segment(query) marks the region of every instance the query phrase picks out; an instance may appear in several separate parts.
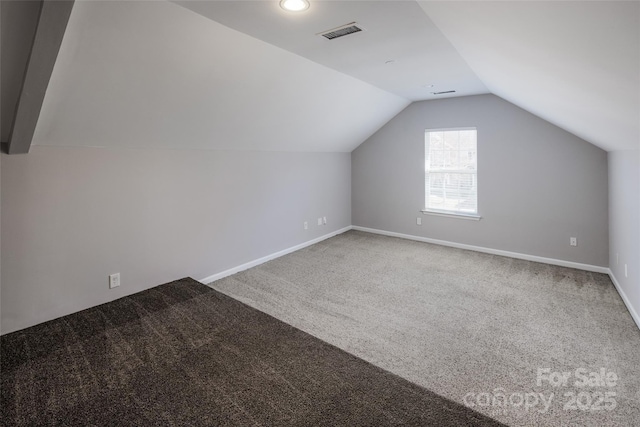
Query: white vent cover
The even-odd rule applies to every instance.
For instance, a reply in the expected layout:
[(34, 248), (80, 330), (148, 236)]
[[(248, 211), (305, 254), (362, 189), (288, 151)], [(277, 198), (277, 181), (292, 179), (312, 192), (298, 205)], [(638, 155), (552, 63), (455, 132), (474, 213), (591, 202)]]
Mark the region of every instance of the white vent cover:
[(454, 90), (447, 90), (449, 91), (434, 92), (430, 92), (434, 95), (440, 95), (453, 93), (457, 92)]
[(329, 40), (331, 40), (351, 34), (363, 31), (364, 29), (358, 25), (354, 22), (348, 24), (326, 31), (316, 34), (323, 37)]

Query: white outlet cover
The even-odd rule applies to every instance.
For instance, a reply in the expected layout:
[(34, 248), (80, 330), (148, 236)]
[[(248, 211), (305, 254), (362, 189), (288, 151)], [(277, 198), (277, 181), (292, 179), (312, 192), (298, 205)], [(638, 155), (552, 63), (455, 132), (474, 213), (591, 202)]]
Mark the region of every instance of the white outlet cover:
[(308, 222), (304, 222), (303, 225), (304, 229), (307, 230), (308, 228)]
[(417, 225), (421, 225), (422, 223), (422, 218), (418, 217), (417, 218)]
[(113, 274), (109, 275), (109, 288), (112, 289), (120, 286), (120, 273), (115, 273), (117, 274)]
[(628, 278), (628, 273), (627, 264), (624, 264), (624, 268), (625, 278)]
[(318, 225), (322, 225), (322, 218), (318, 218)]

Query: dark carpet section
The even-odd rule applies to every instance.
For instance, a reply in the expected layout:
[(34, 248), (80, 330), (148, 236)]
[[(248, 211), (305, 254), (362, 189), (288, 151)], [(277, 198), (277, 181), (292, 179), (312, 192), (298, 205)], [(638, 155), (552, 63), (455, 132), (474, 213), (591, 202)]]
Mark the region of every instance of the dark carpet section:
[(247, 306), (191, 279), (182, 279), (103, 305), (1, 337), (1, 399), (0, 424), (4, 426), (65, 425), (121, 426), (125, 425), (164, 426), (389, 426), (393, 425), (436, 426), (495, 426), (499, 423), (370, 364), (261, 312)]

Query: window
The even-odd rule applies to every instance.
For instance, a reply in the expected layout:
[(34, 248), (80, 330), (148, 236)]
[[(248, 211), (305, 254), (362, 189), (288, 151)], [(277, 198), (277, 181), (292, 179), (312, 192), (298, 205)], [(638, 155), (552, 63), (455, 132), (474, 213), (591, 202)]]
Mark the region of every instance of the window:
[(458, 215), (479, 218), (477, 206), (477, 132), (475, 128), (460, 128), (458, 129), (450, 129), (428, 130), (425, 133), (425, 212)]

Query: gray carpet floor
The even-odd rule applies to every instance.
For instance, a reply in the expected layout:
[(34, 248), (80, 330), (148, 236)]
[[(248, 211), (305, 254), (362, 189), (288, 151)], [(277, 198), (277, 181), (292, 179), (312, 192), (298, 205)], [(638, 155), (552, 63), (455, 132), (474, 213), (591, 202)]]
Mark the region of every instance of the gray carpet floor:
[(0, 337), (0, 426), (276, 426), (473, 426), (500, 427), (499, 423), (464, 406), (451, 401), (377, 367), (193, 280), (186, 278), (20, 331)]
[(304, 249), (212, 283), (212, 287), (371, 363), (452, 400), (513, 426), (640, 426), (640, 333), (610, 280), (606, 275), (354, 231), (350, 231)]

